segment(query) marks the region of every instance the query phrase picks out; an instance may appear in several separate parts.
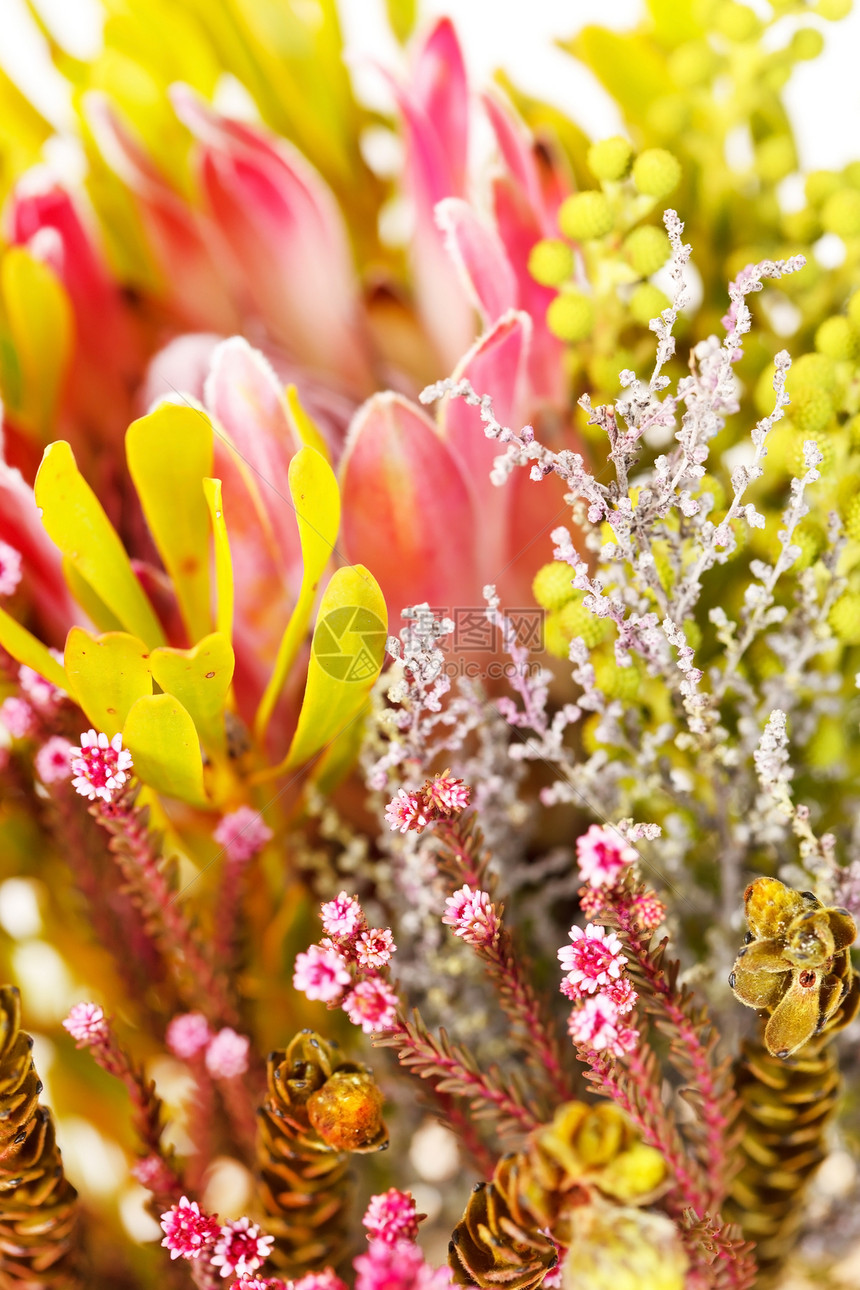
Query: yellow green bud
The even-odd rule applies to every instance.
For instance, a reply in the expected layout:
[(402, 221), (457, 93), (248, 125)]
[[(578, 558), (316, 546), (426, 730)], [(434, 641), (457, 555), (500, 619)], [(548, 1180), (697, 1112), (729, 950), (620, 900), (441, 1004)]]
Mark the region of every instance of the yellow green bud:
[(659, 136), (671, 140), (676, 139), (689, 125), (691, 114), (689, 96), (679, 93), (663, 96), (654, 100), (648, 107), (646, 119), (649, 126)]
[[(806, 519), (796, 528), (792, 538), (792, 544), (800, 548), (801, 554), (792, 567), (796, 571), (801, 571), (811, 566), (824, 549), (826, 542), (825, 532), (817, 522), (811, 519)], [(772, 553), (773, 559), (777, 557), (778, 553), (775, 549)]]
[(739, 42), (751, 40), (760, 34), (762, 27), (761, 21), (753, 10), (744, 5), (726, 0), (715, 9), (712, 22), (715, 30), (729, 40)]
[[(834, 417), (835, 409), (832, 398), (825, 390), (805, 387), (791, 398), (791, 418), (797, 427), (798, 441), (801, 446), (798, 462), (802, 460), (802, 441), (812, 436), (819, 438), (830, 425)], [(819, 444), (824, 452), (823, 445)]]
[(835, 172), (827, 170), (812, 171), (806, 178), (805, 185), (805, 194), (808, 202), (814, 206), (821, 205), (837, 192), (841, 186), (839, 177)]
[(769, 183), (777, 183), (795, 170), (797, 165), (797, 159), (794, 143), (788, 134), (777, 134), (763, 141), (756, 150), (755, 159), (755, 167), (760, 178)]
[(821, 17), (830, 21), (839, 21), (845, 18), (852, 12), (853, 0), (817, 0), (814, 11)]
[(594, 355), (589, 364), (589, 377), (596, 390), (614, 394), (618, 391), (619, 387), (618, 377), (620, 372), (625, 369), (636, 370), (636, 359), (632, 351), (625, 348), (617, 348), (609, 355)]
[(860, 188), (860, 163), (856, 161), (848, 163), (842, 172), (843, 179), (847, 185), (853, 188)]
[(671, 245), (668, 237), (664, 230), (653, 225), (643, 225), (631, 231), (624, 243), (624, 251), (634, 270), (643, 277), (648, 277), (662, 267), (671, 256)]
[(830, 357), (816, 353), (807, 353), (794, 360), (787, 379), (787, 387), (790, 393), (799, 391), (803, 388), (819, 387), (835, 395), (838, 385), (838, 372), (836, 364)]
[(596, 190), (589, 190), (569, 196), (561, 205), (558, 216), (559, 227), (566, 236), (577, 241), (586, 241), (601, 238), (611, 231), (614, 221), (611, 206), (605, 194)]
[(587, 160), (589, 168), (596, 178), (606, 181), (617, 181), (622, 179), (629, 171), (633, 156), (633, 149), (631, 144), (621, 136), (613, 136), (594, 144), (588, 149)]
[(846, 644), (853, 645), (860, 644), (860, 592), (846, 591), (835, 602), (830, 612), (828, 621), (832, 630), (839, 640)]
[(544, 239), (535, 244), (530, 253), (528, 263), (529, 274), (539, 283), (545, 286), (558, 287), (571, 276), (573, 269), (573, 255), (571, 247), (565, 242), (559, 239)]
[(635, 288), (630, 298), (628, 307), (631, 315), (635, 321), (647, 327), (651, 319), (659, 316), (670, 304), (668, 297), (659, 288), (648, 282), (643, 282)]
[(552, 301), (547, 311), (547, 323), (550, 331), (558, 338), (569, 343), (573, 343), (587, 339), (591, 334), (595, 321), (595, 312), (592, 300), (578, 289), (563, 292)]
[(809, 61), (819, 57), (824, 47), (824, 38), (818, 29), (811, 27), (803, 27), (794, 32), (790, 42), (790, 54), (799, 61)]
[(847, 314), (850, 322), (860, 331), (860, 291), (856, 291), (849, 299), (847, 306)]
[(635, 663), (623, 668), (616, 663), (614, 657), (594, 660), (595, 682), (597, 687), (608, 699), (617, 699), (628, 702), (636, 698), (640, 690), (642, 679), (641, 672)]
[(845, 428), (848, 433), (849, 443), (853, 452), (860, 452), (860, 414), (856, 414), (846, 424)]
[(850, 238), (860, 235), (860, 191), (850, 188), (843, 188), (828, 198), (822, 210), (821, 218), (823, 229), (844, 238)]
[(724, 510), (727, 504), (727, 496), (725, 488), (721, 480), (710, 474), (706, 474), (698, 481), (698, 485), (693, 492), (694, 497), (699, 498), (704, 494), (710, 494), (713, 499), (714, 505), (710, 513), (712, 515), (716, 512)]
[(824, 320), (818, 328), (815, 335), (815, 347), (818, 352), (836, 361), (852, 360), (858, 352), (858, 334), (847, 317), (834, 316)]
[(612, 630), (608, 620), (599, 618), (585, 607), (580, 596), (564, 606), (559, 615), (559, 624), (568, 642), (580, 636), (588, 648), (592, 649), (606, 639)]
[(573, 571), (567, 563), (559, 561), (552, 561), (542, 566), (535, 575), (532, 586), (533, 594), (538, 605), (547, 610), (554, 611), (561, 609), (576, 594), (572, 584)]
[(825, 715), (819, 719), (816, 730), (805, 749), (805, 761), (812, 770), (831, 770), (845, 760), (848, 750), (843, 727), (838, 718)]
[(846, 507), (844, 518), (845, 529), (850, 538), (856, 541), (860, 541), (860, 494), (853, 497)]
[(662, 198), (675, 189), (680, 181), (682, 172), (680, 163), (672, 153), (664, 149), (654, 148), (642, 152), (633, 164), (633, 180), (640, 193), (657, 198)]
[(784, 236), (789, 240), (801, 243), (811, 243), (819, 238), (821, 231), (820, 221), (815, 211), (810, 206), (803, 209), (783, 214), (781, 222)]
[(549, 613), (544, 620), (544, 644), (546, 651), (555, 657), (567, 660), (569, 657), (570, 639), (562, 630), (559, 619), (559, 613)]
[(720, 60), (708, 43), (702, 40), (693, 40), (678, 46), (672, 53), (669, 59), (669, 71), (672, 78), (679, 87), (689, 89), (704, 84), (712, 78), (718, 67)]

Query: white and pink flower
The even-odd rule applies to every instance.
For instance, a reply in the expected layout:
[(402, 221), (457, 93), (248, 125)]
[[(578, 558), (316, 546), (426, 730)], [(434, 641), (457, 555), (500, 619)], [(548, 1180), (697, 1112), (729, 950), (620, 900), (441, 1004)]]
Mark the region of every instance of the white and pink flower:
[(617, 830), (609, 826), (592, 825), (585, 834), (578, 838), (576, 843), (577, 861), (583, 880), (593, 888), (614, 886), (625, 869), (638, 859), (638, 853)]
[(328, 1003), (340, 999), (345, 988), (350, 985), (352, 977), (341, 954), (333, 946), (311, 945), (308, 950), (297, 955), (294, 968), (293, 985), (296, 990), (304, 994), (309, 999)]
[(595, 924), (588, 924), (585, 930), (575, 925), (570, 930), (571, 945), (562, 947), (558, 952), (558, 957), (563, 969), (567, 974), (566, 983), (569, 988), (564, 991), (570, 997), (577, 998), (587, 994), (593, 994), (602, 987), (619, 978), (628, 958), (622, 953), (621, 942), (615, 933)]
[(91, 729), (82, 734), (80, 748), (73, 750), (72, 770), (76, 773), (72, 783), (78, 793), (90, 800), (100, 799), (108, 803), (112, 801), (114, 794), (126, 784), (128, 777), (127, 773), (133, 766), (131, 755), (122, 745), (122, 736), (118, 733), (109, 740), (106, 734)]

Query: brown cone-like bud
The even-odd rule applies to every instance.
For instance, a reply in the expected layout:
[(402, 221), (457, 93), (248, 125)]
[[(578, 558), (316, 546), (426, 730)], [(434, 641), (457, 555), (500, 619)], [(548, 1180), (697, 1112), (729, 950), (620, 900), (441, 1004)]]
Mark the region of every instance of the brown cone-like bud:
[(367, 1067), (343, 1060), (338, 1047), (308, 1029), (296, 1035), (286, 1050), (274, 1051), (268, 1058), (268, 1096), (259, 1114), (258, 1146), (259, 1190), (266, 1216), (266, 1230), (276, 1238), (271, 1262), (291, 1279), (339, 1262), (346, 1240), (346, 1207), (349, 1197), (349, 1153), (377, 1151), (387, 1146), (388, 1137), (381, 1113), (383, 1096)]
[(459, 1285), (485, 1287), (503, 1286), (513, 1290), (528, 1290), (540, 1286), (547, 1272), (557, 1264), (557, 1253), (552, 1241), (540, 1233), (534, 1219), (520, 1204), (516, 1185), (517, 1155), (500, 1161), (491, 1183), (480, 1183), (474, 1188), (462, 1219), (454, 1231), (449, 1248), (449, 1262), (455, 1283)]
[(38, 1103), (42, 1087), (32, 1060), (32, 1038), (20, 1030), (20, 999), (16, 987), (0, 986), (0, 1290), (56, 1290), (77, 1286), (77, 1193), (65, 1177), (50, 1111)]

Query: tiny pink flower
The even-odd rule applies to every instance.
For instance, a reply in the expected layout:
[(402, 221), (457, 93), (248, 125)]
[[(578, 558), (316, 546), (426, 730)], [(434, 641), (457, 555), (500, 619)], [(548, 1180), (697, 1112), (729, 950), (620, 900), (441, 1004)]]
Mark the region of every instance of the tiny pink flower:
[(619, 1013), (615, 1004), (605, 994), (594, 994), (583, 999), (580, 1005), (571, 1012), (568, 1023), (568, 1031), (574, 1043), (578, 1046), (597, 1051), (612, 1048), (618, 1038), (618, 1027)]
[(0, 595), (9, 596), (13, 594), (19, 585), (22, 575), (22, 557), (18, 550), (4, 541), (0, 540)]
[(497, 943), (501, 925), (498, 914), (487, 892), (465, 885), (446, 900), (446, 910), (441, 921), (452, 928), (455, 935), (462, 938), (468, 943), (479, 948), (490, 948)]
[(72, 766), (76, 776), (72, 782), (78, 793), (90, 800), (98, 798), (110, 804), (115, 792), (125, 784), (128, 777), (126, 773), (132, 766), (131, 754), (122, 747), (122, 737), (118, 733), (109, 741), (106, 735), (91, 729), (81, 735), (81, 747), (74, 750)]
[(586, 919), (590, 921), (594, 919), (604, 912), (609, 902), (608, 897), (608, 889), (581, 887), (578, 892), (578, 896), (581, 910)]
[(633, 899), (632, 910), (637, 924), (644, 930), (654, 930), (664, 921), (666, 913), (666, 905), (652, 892), (647, 890)]
[(356, 957), (359, 965), (365, 968), (377, 968), (385, 965), (391, 958), (396, 949), (391, 929), (370, 929), (361, 933), (358, 939), (356, 947)]
[(168, 1025), (166, 1032), (166, 1045), (173, 1055), (184, 1060), (194, 1057), (206, 1047), (212, 1037), (208, 1022), (202, 1013), (194, 1012), (175, 1016)]
[(638, 998), (638, 994), (627, 976), (612, 980), (609, 984), (602, 987), (601, 993), (611, 1000), (620, 1015), (625, 1015), (632, 1010)]
[(446, 774), (427, 781), (422, 790), (422, 796), (430, 807), (444, 815), (458, 814), (468, 807), (472, 789), (461, 780)]
[(62, 736), (51, 736), (35, 755), (34, 762), (36, 772), (45, 785), (64, 781), (72, 776), (73, 745)]
[(592, 825), (584, 835), (577, 839), (576, 846), (578, 866), (584, 881), (593, 887), (611, 887), (615, 885), (624, 869), (638, 859), (638, 854), (615, 829), (608, 826)]
[(399, 831), (404, 834), (409, 831), (420, 833), (427, 824), (428, 820), (422, 811), (422, 807), (418, 796), (407, 793), (402, 787), (385, 808), (385, 818), (392, 830)]
[(353, 1024), (360, 1025), (364, 1033), (368, 1034), (393, 1029), (396, 1024), (396, 1012), (399, 1001), (396, 994), (387, 983), (380, 978), (370, 977), (358, 983), (343, 1001), (342, 1006)]
[(208, 1249), (217, 1238), (221, 1229), (216, 1217), (202, 1213), (197, 1202), (183, 1196), (179, 1202), (161, 1215), (161, 1226), (165, 1234), (161, 1244), (170, 1250), (172, 1260), (179, 1258), (195, 1259)]
[[(232, 1283), (231, 1290), (294, 1290), (303, 1283), (297, 1282), (287, 1283), (278, 1277), (261, 1279), (256, 1277), (249, 1278), (242, 1277)], [(337, 1286), (343, 1286), (343, 1290), (348, 1290), (340, 1281)], [(326, 1290), (325, 1284), (321, 1282), (321, 1290)]]
[(245, 1073), (249, 1066), (248, 1056), (250, 1045), (248, 1037), (239, 1034), (234, 1030), (226, 1026), (212, 1038), (206, 1050), (205, 1063), (209, 1074), (214, 1078), (234, 1078)]
[(353, 1265), (356, 1271), (355, 1290), (447, 1290), (452, 1284), (450, 1271), (446, 1268), (434, 1269), (424, 1262), (420, 1249), (410, 1242), (401, 1240), (392, 1245), (380, 1240), (373, 1240), (366, 1253), (356, 1258)]
[(567, 976), (568, 984), (578, 990), (579, 995), (590, 994), (619, 976), (628, 959), (621, 952), (621, 944), (616, 934), (594, 924), (589, 924), (584, 931), (577, 926), (572, 927), (570, 933), (571, 945), (562, 947), (558, 952), (558, 957)]
[(350, 985), (352, 979), (343, 958), (333, 946), (311, 945), (307, 951), (297, 955), (294, 968), (293, 985), (296, 990), (304, 994), (308, 999), (330, 1002), (341, 998), (344, 988)]
[(22, 739), (29, 737), (33, 733), (35, 726), (35, 714), (33, 708), (25, 699), (13, 695), (5, 699), (0, 706), (0, 720), (13, 738)]
[(66, 696), (65, 692), (44, 678), (37, 672), (23, 664), (18, 671), (19, 684), (22, 692), (36, 708), (42, 710), (49, 709), (57, 704)]
[(221, 1278), (233, 1275), (240, 1277), (256, 1271), (270, 1254), (275, 1238), (263, 1234), (261, 1229), (248, 1218), (244, 1217), (222, 1225), (211, 1261), (212, 1267), (220, 1267)]
[(640, 1037), (640, 1032), (636, 1029), (628, 1027), (623, 1027), (619, 1029), (614, 1041), (610, 1046), (610, 1050), (615, 1056), (620, 1057), (625, 1053), (632, 1051), (637, 1047)]
[(216, 842), (225, 849), (230, 860), (242, 864), (252, 858), (272, 839), (273, 835), (260, 814), (252, 808), (245, 805), (222, 818), (213, 835)]
[(346, 1284), (336, 1275), (332, 1269), (328, 1268), (320, 1272), (308, 1274), (296, 1281), (291, 1283), (289, 1290), (348, 1290)]
[(62, 1025), (77, 1042), (77, 1047), (90, 1047), (103, 1042), (109, 1037), (109, 1028), (103, 1009), (91, 1002), (82, 1002), (73, 1006)]
[(362, 1221), (369, 1234), (369, 1239), (378, 1239), (391, 1244), (400, 1239), (415, 1241), (418, 1235), (418, 1216), (414, 1200), (410, 1194), (391, 1187), (387, 1192), (372, 1196)]
[(328, 936), (352, 938), (364, 924), (365, 917), (358, 899), (350, 896), (342, 890), (336, 899), (322, 904), (321, 909), (322, 925)]
[(172, 1173), (164, 1159), (157, 1155), (151, 1155), (138, 1161), (132, 1168), (131, 1173), (143, 1187), (154, 1192), (168, 1192), (174, 1181)]

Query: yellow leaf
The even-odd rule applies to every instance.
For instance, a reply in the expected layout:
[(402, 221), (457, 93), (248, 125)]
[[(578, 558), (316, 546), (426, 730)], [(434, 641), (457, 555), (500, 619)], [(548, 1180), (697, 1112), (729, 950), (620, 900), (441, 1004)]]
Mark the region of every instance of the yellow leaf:
[(135, 775), (144, 783), (161, 794), (203, 807), (208, 806), (205, 795), (202, 760), (197, 732), (191, 716), (176, 698), (167, 694), (143, 696), (132, 705), (123, 730), (123, 743), (132, 755)]
[(66, 290), (51, 269), (23, 247), (11, 247), (4, 255), (0, 264), (0, 286), (11, 338), (18, 362), (20, 384), (19, 405), (15, 410), (17, 418), (43, 441), (49, 436), (61, 387), (69, 362), (73, 340), (73, 314)]
[(130, 425), (126, 435), (126, 456), (151, 534), (174, 586), (190, 642), (194, 643), (210, 631), (209, 539), (210, 519), (202, 481), (213, 472), (213, 430), (208, 417), (198, 409), (183, 405), (165, 404)]
[(90, 620), (103, 632), (121, 630), (122, 625), (116, 617), (80, 574), (75, 566), (67, 557), (63, 557), (62, 563), (63, 577), (72, 596)]
[(653, 100), (663, 95), (670, 81), (665, 58), (653, 43), (639, 33), (621, 34), (596, 26), (585, 26), (572, 40), (556, 42), (587, 66), (619, 105), (626, 116), (638, 123)]
[(355, 565), (337, 570), (326, 588), (318, 614), (309, 663), (307, 682), (296, 731), (288, 754), (276, 773), (301, 765), (346, 733), (359, 716), (382, 667), (387, 630), (387, 612), (382, 594), (374, 578), (362, 565)]
[(214, 633), (201, 640), (193, 649), (158, 648), (152, 652), (151, 663), (154, 679), (163, 690), (178, 699), (191, 716), (203, 744), (214, 751), (223, 751), (225, 743), (224, 709), (234, 670), (234, 654), (229, 641), (221, 633)]
[(417, 19), (417, 0), (386, 0), (386, 11), (390, 27), (399, 42), (405, 43), (411, 35)]
[(4, 610), (0, 607), (0, 645), (20, 664), (30, 667), (51, 683), (64, 690), (68, 690), (68, 681), (63, 668), (50, 653), (46, 646)]
[(136, 700), (152, 693), (152, 679), (147, 648), (138, 638), (122, 632), (110, 632), (96, 637), (79, 627), (73, 627), (68, 634), (65, 647), (65, 667), (73, 695), (94, 728), (111, 738), (122, 730), (129, 712)]
[(232, 640), (234, 597), (232, 561), (226, 524), (223, 511), (222, 494), (222, 480), (208, 478), (203, 481), (204, 494), (209, 512), (213, 532), (217, 597), (216, 630), (229, 640)]
[(254, 725), (257, 738), (262, 742), (270, 718), (301, 644), (305, 637), (319, 583), (336, 542), (340, 519), (340, 497), (336, 478), (326, 459), (312, 447), (305, 446), (296, 453), (290, 463), (288, 476), (290, 491), (296, 512), (303, 558), (303, 578), (297, 601), (280, 644), (274, 668), (257, 711)]
[(286, 387), (285, 395), (288, 417), (291, 427), (299, 440), (304, 444), (317, 450), (330, 463), (330, 456), (327, 445), (323, 436), (316, 424), (301, 404), (295, 384), (290, 384)]
[(63, 440), (46, 447), (34, 486), (36, 503), (41, 508), (43, 525), (52, 540), (128, 632), (140, 638), (150, 648), (164, 643), (164, 635), (150, 603), (136, 578), (122, 543), (93, 491), (79, 472), (70, 445)]

